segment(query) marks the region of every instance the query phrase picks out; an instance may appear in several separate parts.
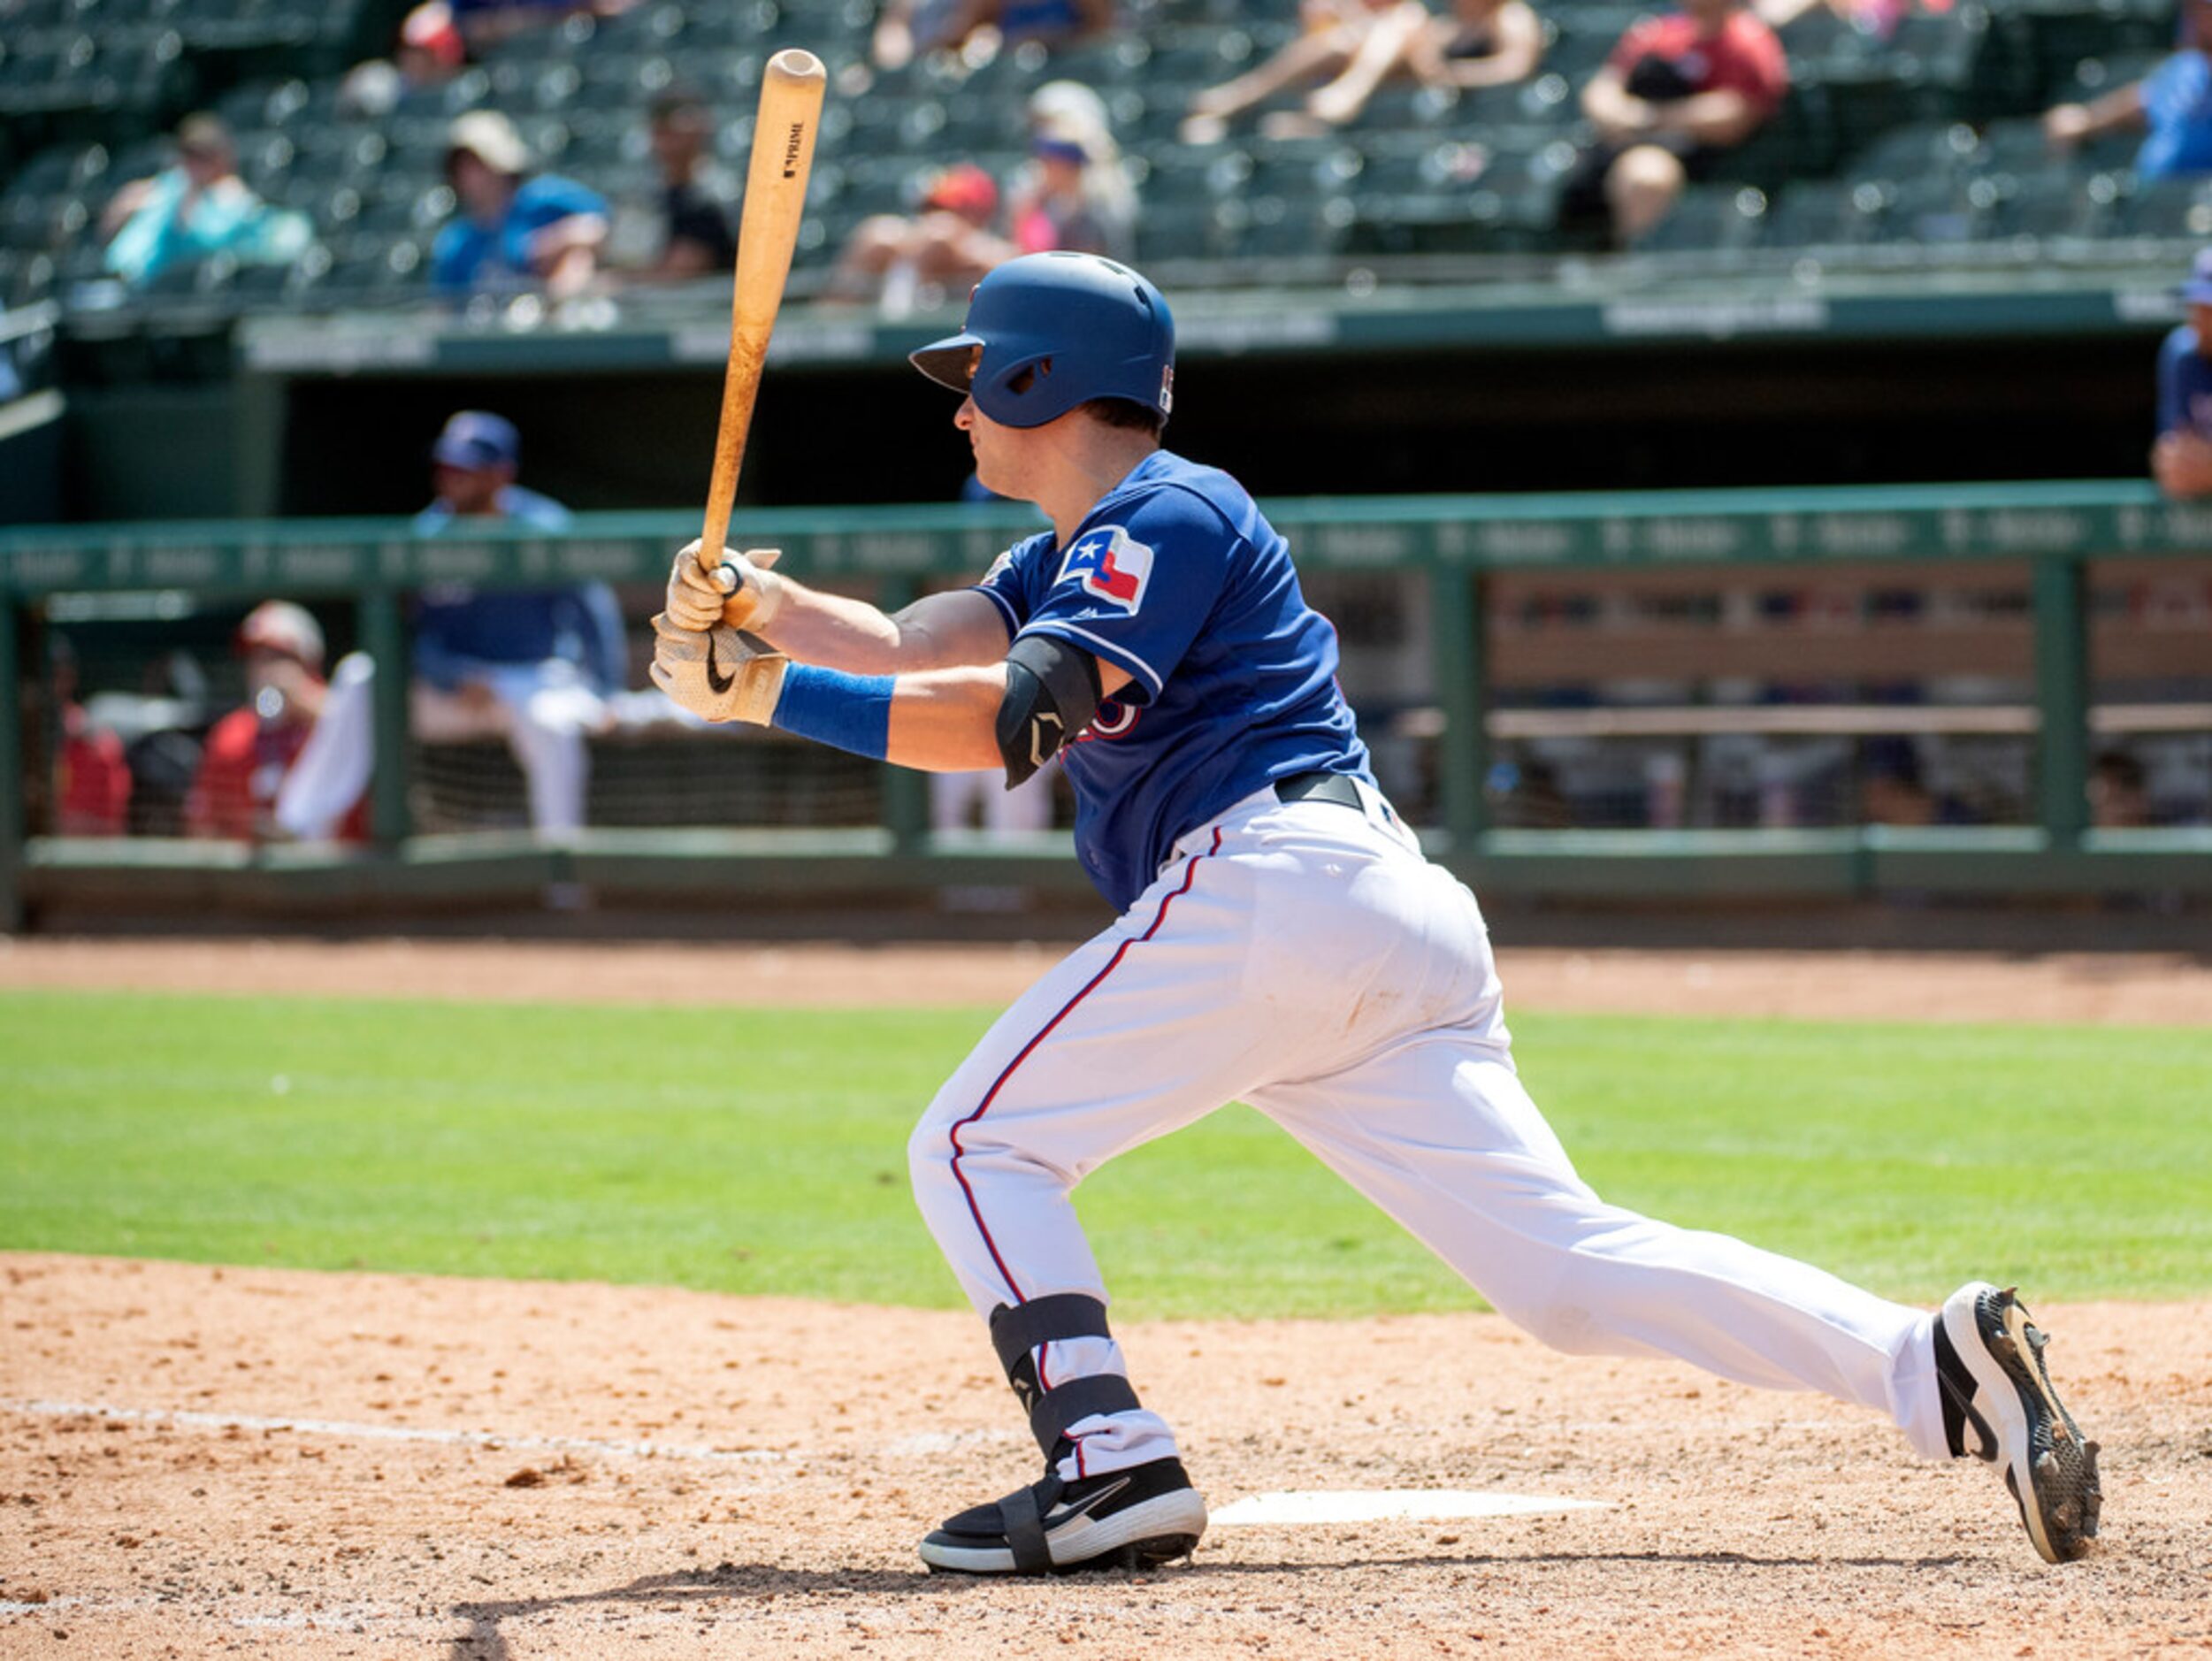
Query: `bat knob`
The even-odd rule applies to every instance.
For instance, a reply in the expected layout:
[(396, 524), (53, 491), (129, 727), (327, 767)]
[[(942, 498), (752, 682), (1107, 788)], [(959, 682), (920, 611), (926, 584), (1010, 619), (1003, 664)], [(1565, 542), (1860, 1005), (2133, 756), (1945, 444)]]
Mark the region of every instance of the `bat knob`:
[(771, 57), (765, 66), (765, 73), (775, 78), (793, 80), (826, 80), (826, 70), (821, 59), (810, 51), (797, 47), (779, 50)]

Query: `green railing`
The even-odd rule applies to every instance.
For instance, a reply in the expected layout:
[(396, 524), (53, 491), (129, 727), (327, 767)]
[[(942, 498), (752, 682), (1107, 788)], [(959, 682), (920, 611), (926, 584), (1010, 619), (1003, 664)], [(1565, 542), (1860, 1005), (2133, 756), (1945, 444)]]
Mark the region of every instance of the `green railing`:
[[(1440, 855), (1487, 884), (1563, 893), (1853, 893), (1900, 886), (2047, 892), (2129, 888), (2212, 889), (2212, 831), (2094, 831), (2086, 825), (2089, 720), (2086, 572), (2098, 559), (2203, 555), (2212, 549), (2212, 506), (2170, 505), (2132, 481), (1556, 496), (1311, 499), (1267, 504), (1305, 570), (1425, 573), (1439, 715)], [(1492, 573), (1880, 563), (1919, 564), (2024, 560), (2032, 569), (2038, 823), (2029, 827), (1944, 830), (1512, 831), (1485, 824), (1484, 579)], [(168, 589), (214, 596), (353, 597), (361, 645), (385, 663), (404, 661), (403, 594), (425, 585), (526, 586), (587, 579), (657, 584), (697, 519), (687, 513), (582, 515), (560, 536), (497, 527), (416, 538), (404, 521), (347, 519), (43, 527), (0, 532), (0, 922), (15, 926), (27, 892), (131, 892), (156, 882), (218, 905), (227, 897), (437, 892), (443, 884), (485, 892), (489, 872), (524, 884), (556, 878), (746, 888), (976, 880), (979, 873), (1062, 881), (1074, 870), (1060, 841), (1008, 855), (927, 832), (917, 777), (892, 771), (879, 833), (807, 833), (804, 846), (764, 832), (591, 832), (570, 849), (408, 836), (404, 677), (380, 675), (373, 821), (379, 849), (339, 860), (302, 850), (180, 849), (26, 839), (18, 613), (55, 593)], [(747, 544), (783, 546), (792, 568), (818, 579), (864, 578), (893, 607), (930, 584), (971, 575), (1037, 523), (1026, 508), (928, 507), (746, 512), (738, 530)]]

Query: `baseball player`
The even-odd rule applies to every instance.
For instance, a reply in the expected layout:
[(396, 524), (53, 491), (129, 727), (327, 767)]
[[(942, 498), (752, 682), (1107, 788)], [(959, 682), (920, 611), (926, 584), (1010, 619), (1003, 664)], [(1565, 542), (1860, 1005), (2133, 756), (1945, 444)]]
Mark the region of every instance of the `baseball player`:
[(1678, 1357), (1741, 1383), (1813, 1389), (1887, 1413), (1922, 1456), (1973, 1454), (2002, 1469), (2038, 1552), (2054, 1563), (2082, 1555), (2098, 1523), (2096, 1451), (2060, 1405), (2041, 1359), (2045, 1340), (2010, 1291), (1973, 1282), (1933, 1313), (1902, 1306), (1734, 1239), (1677, 1229), (1605, 1204), (1584, 1183), (1517, 1078), (1485, 923), (1470, 891), (1426, 858), (1375, 786), (1351, 713), (1336, 687), (1333, 631), (1304, 601), (1286, 545), (1234, 479), (1160, 448), (1172, 394), (1173, 325), (1162, 295), (1138, 273), (1095, 256), (1043, 253), (999, 266), (975, 290), (963, 331), (913, 354), (921, 371), (964, 395), (955, 417), (991, 489), (1038, 505), (1052, 527), (1009, 548), (972, 589), (926, 598), (893, 616), (774, 572), (770, 553), (727, 555), (710, 576), (685, 549), (656, 620), (655, 683), (702, 718), (764, 723), (856, 753), (930, 770), (999, 766), (1014, 784), (1057, 753), (1075, 791), (1079, 857), (1119, 916), (1016, 1001), (940, 1091), (912, 1136), (909, 1164), (921, 1211), (988, 1330), (1046, 1461), (1041, 1480), (948, 1519), (920, 1545), (931, 1569), (1012, 1574), (1160, 1562), (1191, 1550), (1206, 1520), (1167, 1420), (1141, 1403), (1107, 1320), (1106, 1287), (1069, 1199), (1075, 1184), (1111, 1157), (1240, 1098), (1271, 1117), (1443, 1258), (1511, 1320), (1564, 1351)]

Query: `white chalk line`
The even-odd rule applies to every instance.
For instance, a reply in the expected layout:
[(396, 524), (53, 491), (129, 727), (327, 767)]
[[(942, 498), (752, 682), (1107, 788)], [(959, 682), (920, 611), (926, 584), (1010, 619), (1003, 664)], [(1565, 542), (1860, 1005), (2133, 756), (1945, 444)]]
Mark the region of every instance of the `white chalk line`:
[(1384, 1521), (1429, 1521), (1511, 1517), (1610, 1508), (1610, 1502), (1558, 1496), (1528, 1496), (1495, 1490), (1401, 1489), (1274, 1491), (1246, 1496), (1213, 1513), (1209, 1519), (1214, 1527), (1309, 1526)]
[[(0, 1400), (0, 1411), (48, 1417), (102, 1419), (136, 1423), (165, 1423), (209, 1430), (246, 1429), (329, 1435), (340, 1438), (484, 1447), (487, 1449), (597, 1453), (619, 1458), (662, 1458), (744, 1464), (777, 1464), (835, 1456), (823, 1450), (730, 1450), (706, 1445), (649, 1441), (629, 1441), (372, 1424), (284, 1416), (268, 1416), (47, 1400)], [(1028, 1440), (1014, 1431), (995, 1428), (918, 1433), (884, 1443), (881, 1452), (890, 1458), (927, 1457), (981, 1444), (1011, 1443)]]
[(332, 1436), (346, 1439), (478, 1447), (493, 1450), (587, 1453), (622, 1458), (676, 1459), (740, 1464), (782, 1463), (805, 1455), (773, 1450), (730, 1450), (704, 1444), (560, 1436), (364, 1423), (284, 1416), (269, 1416), (183, 1410), (128, 1408), (108, 1404), (19, 1399), (0, 1402), (0, 1410), (44, 1417), (98, 1419), (115, 1421), (174, 1425), (211, 1430), (243, 1429)]

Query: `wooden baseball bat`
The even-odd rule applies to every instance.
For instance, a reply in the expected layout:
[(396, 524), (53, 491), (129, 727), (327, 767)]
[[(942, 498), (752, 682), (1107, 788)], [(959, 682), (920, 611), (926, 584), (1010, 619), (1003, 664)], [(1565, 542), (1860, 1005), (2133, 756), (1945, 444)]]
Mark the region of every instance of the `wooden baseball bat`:
[(769, 340), (782, 301), (800, 228), (827, 79), (821, 59), (803, 49), (788, 49), (774, 53), (764, 67), (740, 223), (732, 302), (732, 326), (713, 470), (699, 555), (701, 565), (710, 570), (719, 564)]

